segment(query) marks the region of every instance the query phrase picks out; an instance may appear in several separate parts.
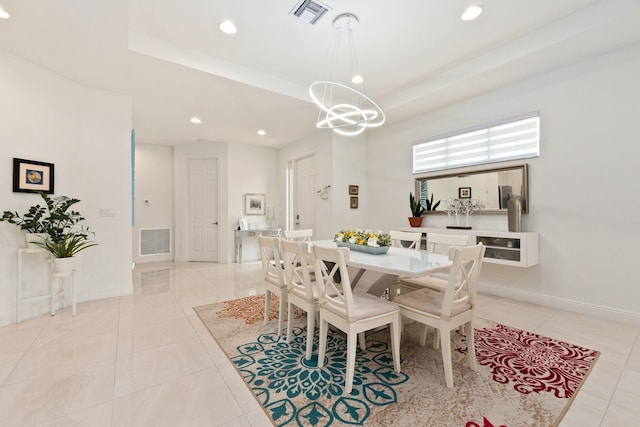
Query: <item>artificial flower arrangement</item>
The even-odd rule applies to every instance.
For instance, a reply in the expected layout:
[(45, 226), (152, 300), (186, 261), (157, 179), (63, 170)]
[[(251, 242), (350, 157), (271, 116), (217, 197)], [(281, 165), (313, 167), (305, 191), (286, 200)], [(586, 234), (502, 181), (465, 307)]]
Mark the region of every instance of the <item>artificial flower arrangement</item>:
[(349, 243), (354, 245), (376, 247), (383, 247), (391, 245), (391, 239), (389, 234), (371, 230), (342, 230), (335, 234), (334, 241), (344, 243)]

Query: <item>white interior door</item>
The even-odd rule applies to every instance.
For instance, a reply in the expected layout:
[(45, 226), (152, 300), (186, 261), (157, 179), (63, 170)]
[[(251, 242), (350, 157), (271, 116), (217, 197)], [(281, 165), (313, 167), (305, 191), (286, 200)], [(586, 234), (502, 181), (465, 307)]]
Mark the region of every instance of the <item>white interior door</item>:
[(315, 212), (316, 193), (315, 186), (315, 156), (310, 156), (302, 159), (296, 160), (294, 168), (294, 192), (293, 190), (294, 199), (292, 204), (293, 208), (293, 223), (295, 229), (313, 229), (315, 235), (315, 227), (316, 223)]
[(191, 159), (189, 163), (189, 189), (188, 212), (188, 261), (218, 262), (218, 197), (217, 174), (217, 159)]

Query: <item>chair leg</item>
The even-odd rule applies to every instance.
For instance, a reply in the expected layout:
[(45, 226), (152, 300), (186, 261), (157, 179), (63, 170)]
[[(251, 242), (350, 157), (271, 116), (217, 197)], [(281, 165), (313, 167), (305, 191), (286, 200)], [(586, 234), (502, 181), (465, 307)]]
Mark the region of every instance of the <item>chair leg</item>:
[(357, 343), (356, 340), (357, 339), (356, 334), (351, 333), (347, 333), (347, 366), (345, 384), (346, 393), (349, 394), (352, 392), (353, 382), (355, 370), (356, 348)]
[(359, 340), (359, 344), (362, 351), (365, 351), (366, 349), (366, 339), (365, 334), (364, 332), (360, 332), (358, 335)]
[(293, 318), (293, 314), (294, 306), (293, 305), (290, 301), (288, 304), (287, 325), (286, 343), (290, 343), (291, 342), (292, 334)]
[(475, 371), (477, 368), (477, 363), (475, 351), (474, 334), (473, 320), (470, 320), (466, 325), (466, 330), (467, 344), (469, 363), (471, 369)]
[(421, 346), (425, 346), (426, 345), (426, 341), (428, 329), (428, 325), (424, 324), (420, 326), (422, 326), (421, 336), (420, 334), (420, 344)]
[(438, 328), (434, 329), (433, 348), (438, 350), (439, 346), (441, 332)]
[(265, 292), (265, 308), (264, 323), (267, 323), (269, 319), (269, 315), (271, 307), (271, 291), (267, 290)]
[(324, 364), (328, 327), (328, 322), (320, 316), (319, 338), (318, 357), (318, 362), (317, 364), (318, 368), (322, 368)]
[(451, 341), (449, 332), (440, 330), (440, 341), (445, 375), (445, 379), (447, 387), (453, 388), (453, 376), (452, 372), (451, 349)]
[(307, 323), (306, 350), (305, 357), (308, 361), (312, 355), (314, 332), (315, 322), (315, 311), (312, 306), (307, 313)]
[(286, 308), (287, 302), (286, 294), (286, 290), (285, 288), (285, 293), (281, 292), (279, 296), (279, 303), (278, 326), (278, 338), (282, 333), (284, 325), (284, 313)]
[(391, 343), (392, 347), (392, 352), (394, 364), (394, 369), (396, 372), (400, 372), (400, 350), (401, 332), (401, 328), (400, 324), (401, 322), (399, 312), (394, 318), (390, 326)]

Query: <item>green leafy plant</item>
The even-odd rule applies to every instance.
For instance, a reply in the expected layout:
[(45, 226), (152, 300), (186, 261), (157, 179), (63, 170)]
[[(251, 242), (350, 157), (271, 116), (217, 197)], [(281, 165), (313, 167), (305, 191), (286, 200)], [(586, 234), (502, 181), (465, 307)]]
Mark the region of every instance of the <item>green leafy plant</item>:
[(334, 241), (354, 244), (364, 246), (391, 246), (391, 239), (389, 234), (376, 231), (364, 230), (341, 230), (334, 235)]
[(66, 258), (75, 256), (79, 252), (92, 246), (96, 246), (97, 243), (87, 240), (87, 236), (84, 234), (77, 234), (70, 233), (62, 235), (58, 242), (54, 242), (51, 240), (47, 240), (44, 242), (36, 242), (35, 244), (47, 250), (56, 258)]
[(411, 212), (413, 217), (420, 217), (425, 210), (425, 207), (421, 204), (419, 200), (418, 201), (410, 191), (410, 206)]
[(20, 228), (28, 233), (48, 233), (48, 224), (45, 220), (45, 216), (46, 210), (44, 206), (36, 205), (29, 208), (27, 212), (21, 215), (17, 211), (13, 212), (9, 211), (4, 211), (2, 217), (0, 218), (0, 222), (4, 221), (19, 226)]
[(434, 196), (432, 192), (430, 199), (426, 199), (425, 201), (426, 207), (426, 211), (435, 211), (438, 206), (440, 205), (440, 201), (435, 202), (435, 204), (434, 205), (433, 198)]

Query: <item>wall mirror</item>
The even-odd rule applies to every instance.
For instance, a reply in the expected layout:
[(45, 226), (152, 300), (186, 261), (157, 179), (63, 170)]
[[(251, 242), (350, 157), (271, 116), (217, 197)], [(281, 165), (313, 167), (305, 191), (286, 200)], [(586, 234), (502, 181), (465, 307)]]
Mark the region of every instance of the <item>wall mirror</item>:
[(529, 208), (528, 187), (528, 171), (527, 164), (517, 165), (517, 166), (452, 173), (447, 174), (422, 176), (415, 179), (416, 193), (420, 195), (421, 200), (433, 196), (434, 203), (438, 200), (442, 201), (436, 210), (428, 213), (446, 213), (446, 201), (458, 198), (473, 198), (483, 203), (485, 208), (476, 212), (498, 213), (507, 212), (507, 205), (509, 198), (519, 195), (522, 199), (523, 213), (528, 213)]

